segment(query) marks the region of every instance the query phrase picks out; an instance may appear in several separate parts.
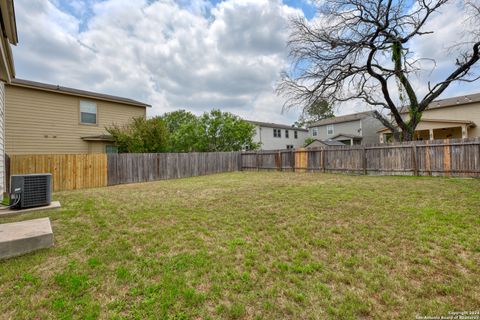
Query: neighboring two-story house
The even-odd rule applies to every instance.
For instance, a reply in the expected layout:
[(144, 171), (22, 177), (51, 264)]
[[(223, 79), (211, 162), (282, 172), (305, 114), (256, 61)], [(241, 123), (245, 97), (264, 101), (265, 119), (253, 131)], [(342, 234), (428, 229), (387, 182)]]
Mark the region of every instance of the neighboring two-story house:
[(308, 126), (309, 130), (309, 137), (323, 141), (332, 140), (341, 142), (347, 145), (369, 144), (378, 143), (378, 138), (377, 131), (384, 126), (374, 117), (374, 111), (367, 111), (358, 113), (334, 117), (334, 118), (323, 119)]
[(10, 155), (16, 154), (89, 153), (116, 152), (112, 139), (107, 133), (105, 128), (114, 124), (122, 125), (127, 124), (135, 117), (146, 117), (146, 108), (151, 106), (144, 103), (129, 99), (103, 94), (25, 80), (15, 79), (5, 86), (6, 92), (6, 153)]
[[(423, 113), (421, 120), (416, 129), (414, 136), (415, 140), (453, 139), (480, 137), (480, 127), (477, 126), (480, 124), (480, 93), (437, 100), (431, 103)], [(389, 142), (391, 138), (391, 131), (387, 128), (383, 128), (378, 131), (380, 143)], [(408, 119), (409, 115), (408, 110), (404, 108), (401, 112), (403, 118)]]
[(252, 121), (247, 121), (255, 126), (256, 133), (253, 139), (255, 143), (260, 143), (261, 145), (260, 150), (276, 150), (300, 148), (304, 146), (305, 140), (308, 135), (308, 130), (306, 129), (280, 124)]

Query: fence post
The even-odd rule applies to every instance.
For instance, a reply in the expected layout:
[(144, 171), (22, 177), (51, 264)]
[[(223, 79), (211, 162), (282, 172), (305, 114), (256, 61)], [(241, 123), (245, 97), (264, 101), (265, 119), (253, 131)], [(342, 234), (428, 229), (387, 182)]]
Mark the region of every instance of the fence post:
[(7, 193), (9, 193), (10, 187), (10, 177), (11, 173), (10, 162), (10, 157), (5, 152), (5, 188), (4, 192)]
[(451, 167), (451, 146), (448, 145), (450, 141), (448, 140), (450, 139), (444, 139), (444, 144), (445, 144), (443, 152), (444, 156), (443, 155), (444, 161), (444, 175), (448, 176), (450, 175)]
[(477, 166), (476, 168), (477, 172), (477, 176), (480, 177), (480, 138), (478, 137), (477, 136), (476, 141), (478, 144), (478, 149), (477, 162)]
[(324, 173), (326, 172), (325, 167), (325, 154), (326, 150), (323, 148), (321, 150), (321, 164), (322, 172)]
[(282, 151), (278, 150), (276, 156), (276, 163), (277, 171), (282, 171), (282, 159), (281, 152)]
[(255, 153), (256, 157), (256, 165), (257, 171), (260, 171), (259, 164), (259, 153), (257, 152)]
[(367, 163), (366, 148), (364, 145), (362, 149), (363, 150), (362, 154), (362, 158), (363, 174), (366, 175), (367, 175)]
[(426, 141), (425, 146), (425, 171), (430, 177), (431, 175), (431, 163), (430, 154), (429, 141)]
[(290, 164), (292, 169), (292, 172), (295, 172), (295, 152), (292, 148), (290, 160)]
[(414, 176), (418, 176), (418, 170), (417, 153), (417, 147), (415, 143), (416, 142), (413, 142), (412, 147), (412, 165), (414, 172)]

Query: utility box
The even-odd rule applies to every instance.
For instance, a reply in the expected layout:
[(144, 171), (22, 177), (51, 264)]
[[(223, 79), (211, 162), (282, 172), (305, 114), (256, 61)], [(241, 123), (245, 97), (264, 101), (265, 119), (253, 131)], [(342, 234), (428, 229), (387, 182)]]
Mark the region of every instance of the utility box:
[(52, 184), (52, 177), (50, 173), (44, 174), (36, 174), (12, 175), (10, 179), (10, 204), (15, 209), (20, 209), (41, 206), (45, 206), (51, 204)]

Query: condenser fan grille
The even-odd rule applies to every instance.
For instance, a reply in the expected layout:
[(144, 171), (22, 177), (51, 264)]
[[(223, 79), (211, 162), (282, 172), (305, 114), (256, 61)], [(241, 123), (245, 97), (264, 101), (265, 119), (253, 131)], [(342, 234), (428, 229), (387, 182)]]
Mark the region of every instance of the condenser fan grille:
[(45, 203), (48, 197), (48, 191), (47, 187), (48, 183), (47, 176), (26, 176), (24, 182), (24, 206), (32, 206)]
[(10, 186), (11, 205), (15, 208), (19, 209), (40, 206), (49, 205), (51, 201), (51, 174), (36, 174), (12, 175), (10, 181), (11, 185)]

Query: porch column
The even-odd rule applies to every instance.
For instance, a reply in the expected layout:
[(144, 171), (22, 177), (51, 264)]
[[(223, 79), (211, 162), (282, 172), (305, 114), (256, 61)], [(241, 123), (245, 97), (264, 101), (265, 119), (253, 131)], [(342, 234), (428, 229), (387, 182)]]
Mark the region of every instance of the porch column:
[(462, 133), (462, 139), (468, 138), (467, 126), (466, 125), (462, 125), (462, 129), (461, 127)]
[(429, 129), (429, 136), (430, 140), (434, 140), (434, 136), (433, 129)]
[(353, 139), (350, 139), (350, 145), (353, 146)]

